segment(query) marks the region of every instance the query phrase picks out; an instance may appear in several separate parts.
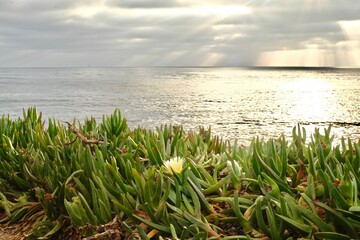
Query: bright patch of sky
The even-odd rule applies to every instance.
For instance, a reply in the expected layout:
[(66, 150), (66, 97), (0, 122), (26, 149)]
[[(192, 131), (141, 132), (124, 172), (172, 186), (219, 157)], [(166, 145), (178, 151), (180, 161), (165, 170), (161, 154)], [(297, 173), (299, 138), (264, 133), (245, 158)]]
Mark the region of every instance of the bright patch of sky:
[(114, 67), (121, 66), (317, 66), (360, 67), (360, 0), (331, 1), (327, 0), (246, 0), (233, 1), (227, 0), (194, 1), (158, 0), (54, 0), (50, 1), (36, 0), (1, 0), (0, 5), (0, 67), (63, 67), (104, 66)]

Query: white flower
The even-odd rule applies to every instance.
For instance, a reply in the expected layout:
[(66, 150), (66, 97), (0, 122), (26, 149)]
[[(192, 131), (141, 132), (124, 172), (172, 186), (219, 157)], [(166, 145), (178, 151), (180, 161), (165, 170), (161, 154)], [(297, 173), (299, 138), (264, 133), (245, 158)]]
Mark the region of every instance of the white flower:
[(171, 159), (163, 162), (167, 170), (170, 175), (173, 175), (174, 172), (179, 173), (181, 173), (185, 159), (181, 157), (176, 157)]

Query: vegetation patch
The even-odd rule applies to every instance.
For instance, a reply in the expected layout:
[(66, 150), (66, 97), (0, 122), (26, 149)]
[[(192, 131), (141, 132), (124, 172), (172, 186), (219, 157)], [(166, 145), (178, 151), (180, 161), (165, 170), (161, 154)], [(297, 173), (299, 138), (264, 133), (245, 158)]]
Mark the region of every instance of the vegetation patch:
[(307, 144), (305, 130), (299, 126), (294, 128), (292, 139), (287, 139), (283, 136), (265, 141), (257, 137), (247, 146), (240, 146), (211, 135), (211, 129), (200, 128), (197, 132), (185, 132), (181, 126), (162, 126), (153, 131), (140, 128), (130, 129), (118, 109), (111, 116), (105, 116), (99, 124), (92, 118), (88, 118), (82, 123), (75, 120), (71, 123), (64, 123), (54, 119), (48, 119), (46, 127), (41, 115), (33, 107), (24, 112), (24, 117), (14, 120), (4, 114), (0, 120), (0, 228), (9, 231), (15, 226), (24, 226), (22, 234), (28, 239), (231, 239), (360, 239), (360, 210), (359, 201), (360, 179), (360, 143), (342, 139), (340, 145), (334, 146), (329, 126), (322, 135), (317, 128)]

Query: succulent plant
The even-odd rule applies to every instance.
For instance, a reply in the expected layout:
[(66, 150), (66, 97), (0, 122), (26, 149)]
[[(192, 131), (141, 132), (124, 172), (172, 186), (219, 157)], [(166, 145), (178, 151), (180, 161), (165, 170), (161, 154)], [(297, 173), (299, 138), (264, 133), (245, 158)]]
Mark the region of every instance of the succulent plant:
[(322, 135), (317, 128), (307, 144), (305, 130), (300, 126), (294, 127), (292, 140), (283, 136), (265, 141), (255, 137), (249, 146), (240, 146), (211, 135), (211, 130), (202, 128), (195, 132), (185, 132), (181, 126), (162, 126), (152, 130), (138, 128), (131, 130), (118, 109), (110, 116), (104, 116), (99, 125), (93, 117), (80, 124), (75, 119), (71, 124), (51, 119), (44, 121), (35, 108), (24, 110), (24, 117), (13, 120), (4, 115), (0, 118), (0, 224), (5, 225), (28, 223), (27, 239), (79, 239), (114, 238), (196, 239), (358, 239), (360, 234), (359, 196), (360, 180), (360, 147), (358, 142), (342, 139), (340, 146), (334, 146), (329, 127)]

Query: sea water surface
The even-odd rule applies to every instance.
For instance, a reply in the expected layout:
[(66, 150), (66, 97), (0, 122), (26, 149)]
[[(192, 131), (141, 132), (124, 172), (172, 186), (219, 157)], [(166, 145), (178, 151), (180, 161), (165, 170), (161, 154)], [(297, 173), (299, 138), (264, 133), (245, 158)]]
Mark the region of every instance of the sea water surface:
[(13, 118), (21, 117), (23, 109), (34, 106), (46, 117), (52, 117), (64, 121), (70, 121), (75, 118), (82, 120), (91, 116), (100, 121), (103, 115), (111, 114), (118, 107), (132, 129), (139, 126), (152, 129), (163, 124), (183, 125), (185, 130), (197, 130), (198, 126), (211, 127), (213, 134), (232, 141), (237, 139), (239, 143), (247, 144), (255, 135), (265, 139), (278, 137), (282, 134), (290, 138), (292, 129), (299, 123), (307, 129), (309, 133), (313, 133), (315, 128), (325, 128), (332, 124), (332, 132), (338, 140), (342, 135), (356, 141), (360, 139), (360, 69), (313, 68), (309, 69), (289, 68), (0, 68), (0, 115), (8, 114)]

